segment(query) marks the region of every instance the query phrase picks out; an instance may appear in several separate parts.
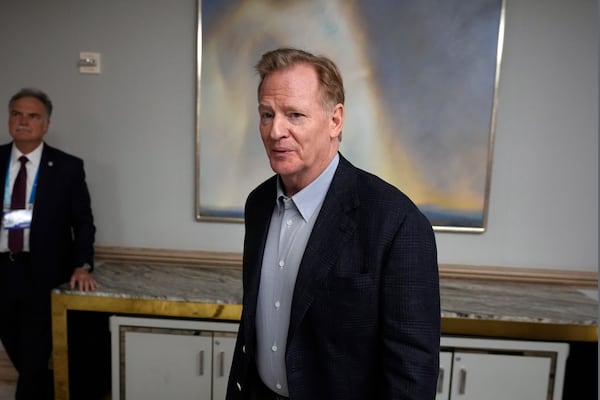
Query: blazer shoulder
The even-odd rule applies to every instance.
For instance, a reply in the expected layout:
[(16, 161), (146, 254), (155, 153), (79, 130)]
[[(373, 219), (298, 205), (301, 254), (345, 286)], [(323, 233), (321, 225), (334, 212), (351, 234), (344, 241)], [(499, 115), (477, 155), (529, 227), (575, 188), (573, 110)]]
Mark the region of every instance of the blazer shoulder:
[(0, 170), (4, 173), (8, 165), (8, 160), (12, 147), (12, 143), (10, 143), (6, 144), (0, 145)]
[(340, 163), (335, 177), (339, 179), (334, 179), (339, 186), (350, 188), (349, 190), (354, 190), (363, 201), (368, 201), (375, 200), (379, 198), (383, 198), (392, 199), (401, 203), (406, 203), (406, 205), (414, 205), (411, 199), (403, 192), (395, 186), (376, 175), (353, 165), (349, 161), (340, 156)]
[(250, 192), (247, 198), (247, 204), (256, 201), (261, 201), (266, 198), (274, 199), (276, 193), (277, 187), (277, 176), (275, 175), (266, 180), (260, 184)]
[(83, 165), (83, 159), (59, 149), (51, 146), (45, 143), (42, 155), (43, 159), (48, 159), (49, 161), (54, 160), (59, 160), (65, 162), (69, 164), (78, 165)]
[(0, 157), (8, 157), (12, 149), (12, 142), (10, 143), (8, 143), (0, 145)]
[(269, 217), (275, 204), (275, 202), (277, 183), (276, 176), (273, 176), (262, 183), (250, 192), (246, 200), (244, 211), (244, 218), (246, 225), (246, 227), (261, 223), (262, 220)]
[(341, 156), (340, 161), (340, 165), (334, 179), (336, 191), (347, 199), (356, 196), (357, 202), (363, 210), (373, 217), (378, 214), (388, 217), (392, 215), (396, 215), (402, 219), (408, 214), (416, 214), (422, 216), (422, 212), (408, 195), (395, 186), (376, 175), (355, 166)]

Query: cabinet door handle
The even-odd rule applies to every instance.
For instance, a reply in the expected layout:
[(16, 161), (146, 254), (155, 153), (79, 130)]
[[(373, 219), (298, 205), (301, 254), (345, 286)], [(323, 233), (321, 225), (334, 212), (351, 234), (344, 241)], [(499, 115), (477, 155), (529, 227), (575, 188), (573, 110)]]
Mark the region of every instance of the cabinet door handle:
[(460, 371), (459, 382), (459, 394), (461, 395), (465, 394), (466, 380), (467, 376), (467, 372), (465, 367), (461, 367)]
[(222, 377), (225, 375), (224, 369), (225, 369), (224, 365), (225, 361), (225, 359), (224, 361), (225, 356), (224, 352), (219, 352), (219, 376)]
[(204, 351), (200, 351), (199, 354), (199, 376), (203, 376), (204, 374)]
[(442, 367), (440, 367), (439, 370), (437, 385), (437, 393), (442, 393), (443, 391), (444, 370), (444, 368)]

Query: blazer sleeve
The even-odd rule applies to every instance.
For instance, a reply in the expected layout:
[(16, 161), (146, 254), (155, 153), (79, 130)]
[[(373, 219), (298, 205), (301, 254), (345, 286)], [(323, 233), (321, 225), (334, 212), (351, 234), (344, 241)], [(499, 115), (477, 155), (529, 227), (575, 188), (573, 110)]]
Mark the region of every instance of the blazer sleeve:
[(406, 215), (400, 226), (394, 239), (382, 271), (381, 324), (381, 339), (383, 363), (384, 394), (381, 398), (426, 399), (434, 399), (439, 366), (440, 321), (439, 282), (436, 245), (433, 230), (429, 222), (417, 209)]
[(72, 259), (75, 268), (87, 263), (93, 268), (95, 231), (89, 191), (85, 179), (84, 165), (82, 160), (77, 159), (73, 171), (70, 201), (70, 218), (73, 235)]

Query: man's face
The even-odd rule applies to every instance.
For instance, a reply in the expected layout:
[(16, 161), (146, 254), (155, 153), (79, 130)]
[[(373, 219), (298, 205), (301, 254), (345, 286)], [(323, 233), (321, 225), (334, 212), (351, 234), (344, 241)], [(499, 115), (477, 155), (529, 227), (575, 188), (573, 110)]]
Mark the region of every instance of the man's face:
[(301, 64), (272, 73), (265, 78), (260, 89), (259, 101), (260, 132), (272, 169), (282, 177), (287, 196), (295, 194), (318, 177), (327, 166), (338, 150), (338, 139), (343, 123), (343, 104), (338, 104), (328, 111), (324, 111), (319, 94), (319, 86), (316, 72), (311, 66)]
[(44, 135), (48, 131), (49, 122), (45, 107), (41, 101), (33, 97), (23, 97), (11, 103), (9, 111), (9, 131), (19, 149), (27, 149), (32, 150), (40, 144)]

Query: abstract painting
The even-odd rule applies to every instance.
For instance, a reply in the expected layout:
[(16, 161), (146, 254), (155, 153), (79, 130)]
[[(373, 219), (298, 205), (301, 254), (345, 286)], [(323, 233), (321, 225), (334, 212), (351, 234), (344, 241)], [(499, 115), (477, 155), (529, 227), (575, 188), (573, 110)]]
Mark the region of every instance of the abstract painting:
[(272, 174), (259, 134), (256, 89), (259, 79), (253, 67), (263, 53), (278, 47), (296, 47), (331, 58), (341, 70), (346, 91), (345, 118), (340, 152), (355, 165), (377, 175), (398, 187), (414, 201), (438, 231), (483, 232), (486, 227), (495, 119), (496, 97), (502, 46), (504, 5), (502, 0), (375, 0), (369, 1), (331, 0), (276, 1), (270, 0), (198, 0), (196, 168), (196, 218), (202, 221), (243, 221), (244, 202), (249, 192)]

